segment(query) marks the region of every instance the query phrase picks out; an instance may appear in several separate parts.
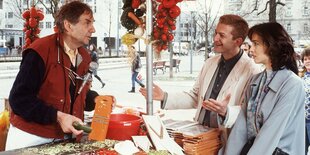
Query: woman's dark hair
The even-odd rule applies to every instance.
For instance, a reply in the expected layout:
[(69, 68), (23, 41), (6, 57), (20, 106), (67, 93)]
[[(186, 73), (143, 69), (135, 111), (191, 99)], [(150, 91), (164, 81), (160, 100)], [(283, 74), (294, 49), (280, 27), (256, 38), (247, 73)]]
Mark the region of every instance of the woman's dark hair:
[(297, 66), (295, 53), (294, 51), (293, 42), (291, 38), (285, 30), (279, 23), (273, 22), (271, 22), (267, 23), (257, 24), (249, 29), (248, 37), (252, 40), (253, 33), (261, 37), (263, 42), (267, 47), (267, 51), (266, 54), (270, 57), (272, 65), (272, 68), (274, 71), (279, 70), (284, 66), (295, 73), (296, 74), (298, 74), (298, 68)]
[(75, 1), (71, 2), (62, 6), (56, 16), (56, 25), (60, 33), (64, 33), (65, 30), (64, 25), (64, 20), (68, 20), (70, 23), (75, 24), (79, 22), (79, 17), (84, 13), (90, 14), (93, 15), (93, 13), (90, 7), (86, 4), (79, 1)]

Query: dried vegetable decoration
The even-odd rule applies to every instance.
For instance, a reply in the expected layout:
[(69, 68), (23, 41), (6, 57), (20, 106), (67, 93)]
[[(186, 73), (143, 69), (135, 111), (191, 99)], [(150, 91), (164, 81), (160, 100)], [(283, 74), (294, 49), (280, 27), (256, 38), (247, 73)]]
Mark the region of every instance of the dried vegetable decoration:
[(155, 0), (157, 1), (152, 1), (153, 13), (154, 11), (153, 18), (153, 25), (152, 40), (157, 41), (152, 45), (154, 46), (154, 50), (158, 53), (162, 51), (163, 50), (167, 50), (168, 46), (168, 43), (173, 41), (174, 37), (173, 31), (176, 29), (176, 18), (180, 15), (181, 11), (181, 10), (177, 5), (177, 3), (182, 2), (182, 0)]
[(33, 42), (40, 37), (37, 35), (40, 33), (39, 22), (43, 20), (44, 19), (44, 15), (42, 11), (43, 10), (38, 9), (34, 6), (33, 6), (29, 9), (24, 11), (22, 15), (25, 21), (23, 30), (25, 33), (25, 46), (24, 44), (23, 48), (26, 48)]
[(121, 18), (121, 25), (127, 29), (127, 33), (122, 36), (121, 41), (123, 45), (131, 46), (136, 43), (137, 39), (141, 39), (145, 40), (145, 44), (153, 43), (153, 47), (155, 52), (159, 53), (163, 50), (167, 50), (168, 46), (168, 43), (173, 41), (174, 37), (174, 33), (173, 32), (176, 28), (176, 18), (181, 14), (181, 9), (176, 4), (184, 0), (156, 0), (152, 1), (152, 13), (153, 22), (152, 26), (153, 30), (152, 33), (152, 37), (146, 39), (142, 37), (144, 33), (145, 27), (145, 18), (146, 20), (145, 14), (147, 9), (145, 4), (145, 0), (123, 0), (123, 12)]

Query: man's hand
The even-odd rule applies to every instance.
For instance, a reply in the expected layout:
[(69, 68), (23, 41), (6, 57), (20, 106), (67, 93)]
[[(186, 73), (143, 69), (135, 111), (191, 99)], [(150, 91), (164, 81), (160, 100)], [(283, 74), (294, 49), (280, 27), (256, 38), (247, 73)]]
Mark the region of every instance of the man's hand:
[(57, 111), (57, 120), (62, 129), (64, 133), (73, 133), (75, 135), (79, 135), (83, 133), (83, 130), (77, 130), (72, 126), (74, 125), (72, 125), (74, 121), (76, 121), (80, 123), (80, 124), (84, 124), (81, 119), (78, 118), (72, 115), (67, 114), (60, 111)]
[[(154, 84), (153, 85), (153, 90), (152, 88), (153, 92), (153, 100), (155, 100), (162, 101), (164, 98), (164, 92), (158, 85)], [(141, 87), (139, 91), (146, 99), (147, 93), (147, 92), (146, 88)]]
[(212, 111), (213, 111), (224, 117), (225, 117), (227, 112), (227, 107), (231, 96), (230, 94), (225, 97), (225, 99), (221, 102), (217, 101), (213, 99), (210, 99), (203, 101), (202, 106), (206, 109)]

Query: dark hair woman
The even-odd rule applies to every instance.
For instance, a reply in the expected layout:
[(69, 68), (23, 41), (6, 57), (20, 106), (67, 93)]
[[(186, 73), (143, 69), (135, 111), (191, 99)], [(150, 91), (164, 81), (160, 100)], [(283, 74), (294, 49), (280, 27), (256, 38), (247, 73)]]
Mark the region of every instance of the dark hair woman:
[(264, 65), (266, 69), (262, 72), (252, 77), (244, 94), (244, 98), (242, 106), (242, 110), (239, 115), (230, 135), (224, 153), (232, 155), (247, 154), (304, 154), (305, 146), (304, 142), (305, 132), (304, 105), (305, 93), (301, 79), (297, 75), (298, 71), (295, 59), (292, 40), (283, 27), (277, 23), (261, 23), (250, 28), (248, 36), (252, 42), (253, 58), (256, 63), (260, 63)]

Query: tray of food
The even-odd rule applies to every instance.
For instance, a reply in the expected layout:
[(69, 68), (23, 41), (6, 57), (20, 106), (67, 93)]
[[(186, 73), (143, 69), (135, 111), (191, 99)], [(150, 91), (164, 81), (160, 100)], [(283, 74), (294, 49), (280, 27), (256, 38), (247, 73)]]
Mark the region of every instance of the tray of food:
[(88, 140), (81, 142), (64, 141), (58, 142), (49, 143), (41, 145), (30, 147), (19, 149), (9, 151), (1, 152), (0, 153), (1, 154), (27, 155), (65, 155), (76, 154), (85, 155), (102, 154), (117, 155), (118, 153), (113, 149), (115, 144), (119, 141), (114, 140), (110, 140), (106, 139), (105, 141), (90, 141)]

